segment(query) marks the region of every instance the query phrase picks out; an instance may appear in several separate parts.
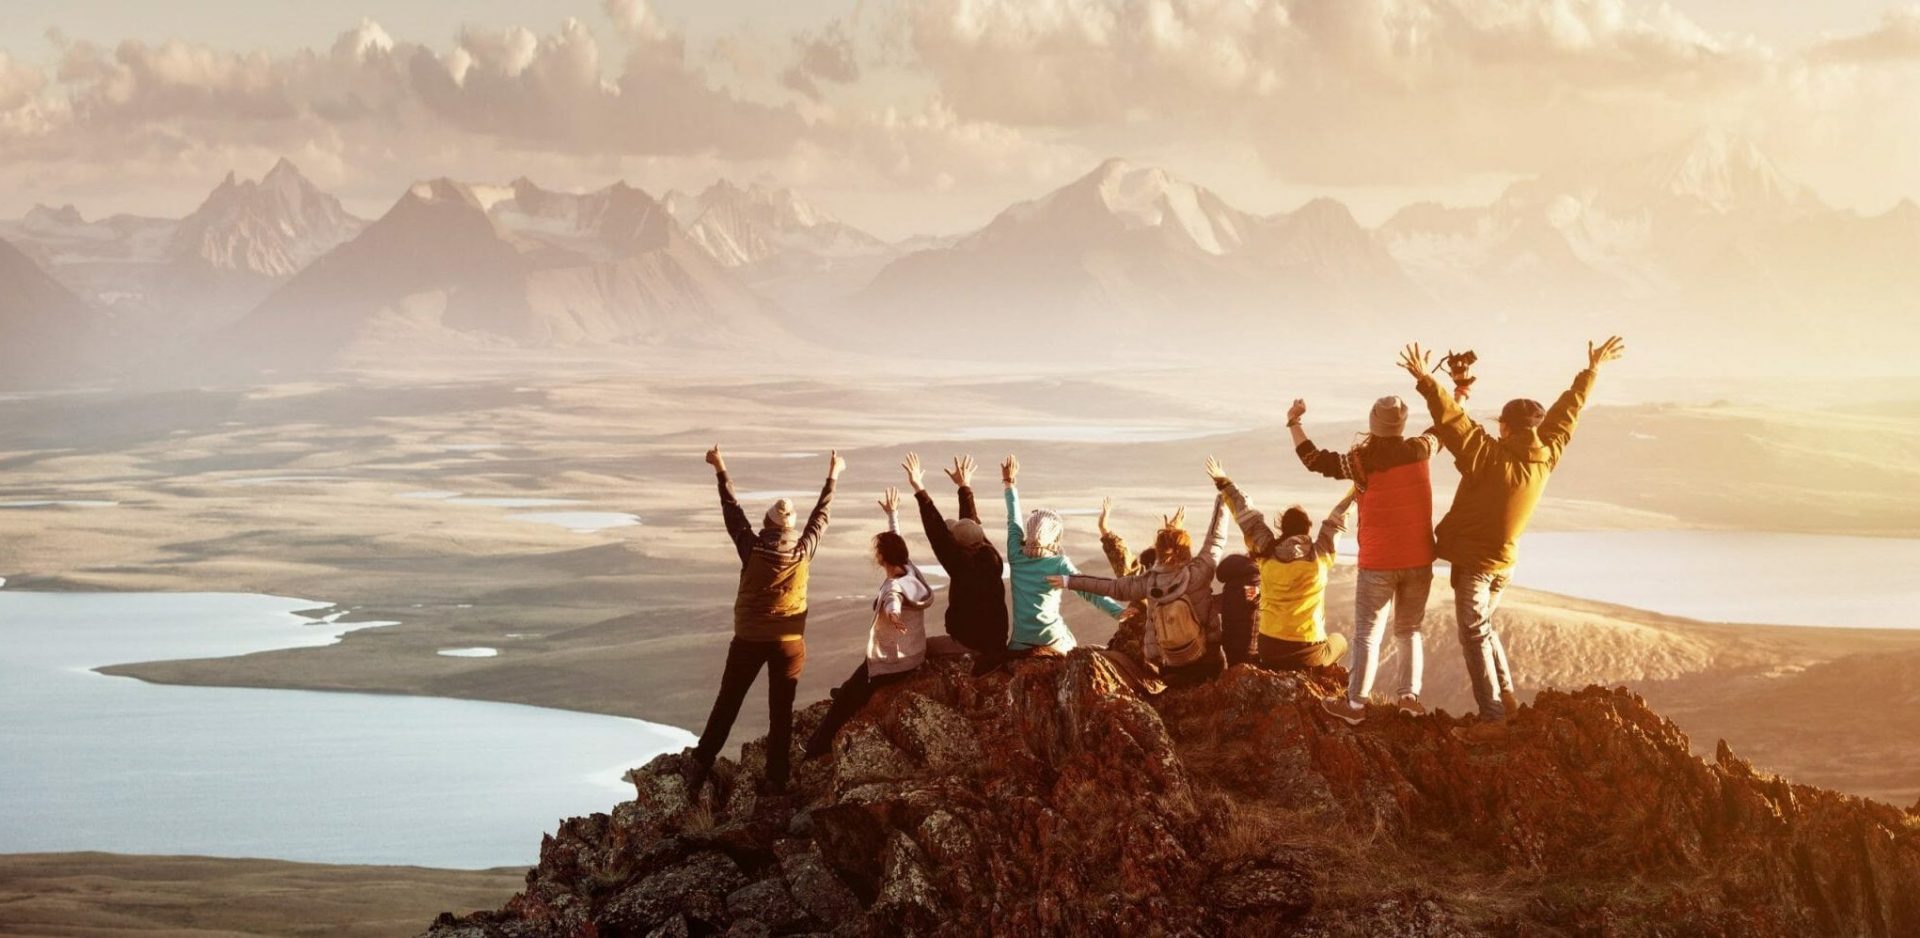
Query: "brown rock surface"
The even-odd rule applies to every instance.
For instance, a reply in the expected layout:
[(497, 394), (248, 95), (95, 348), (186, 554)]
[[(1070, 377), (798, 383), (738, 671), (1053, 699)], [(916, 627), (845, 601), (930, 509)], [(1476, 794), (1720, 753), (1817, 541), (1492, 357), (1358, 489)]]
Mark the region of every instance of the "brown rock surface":
[[(1065, 659), (1026, 661), (974, 679), (964, 658), (932, 662), (918, 678), (884, 689), (840, 737), (832, 758), (802, 764), (788, 796), (754, 793), (765, 744), (749, 743), (739, 764), (721, 762), (709, 791), (690, 798), (680, 755), (664, 755), (631, 774), (638, 796), (607, 814), (569, 820), (546, 839), (525, 891), (500, 910), (436, 921), (432, 937), (691, 934), (908, 934), (1865, 935), (1920, 935), (1920, 814), (1759, 774), (1723, 744), (1713, 764), (1695, 757), (1677, 728), (1624, 690), (1547, 691), (1515, 717), (1507, 742), (1473, 747), (1451, 737), (1446, 715), (1410, 720), (1378, 708), (1362, 726), (1332, 725), (1314, 704), (1334, 687), (1242, 666), (1204, 687), (1143, 699), (1098, 652), (1080, 651)], [(817, 704), (796, 722), (806, 731), (824, 710)]]

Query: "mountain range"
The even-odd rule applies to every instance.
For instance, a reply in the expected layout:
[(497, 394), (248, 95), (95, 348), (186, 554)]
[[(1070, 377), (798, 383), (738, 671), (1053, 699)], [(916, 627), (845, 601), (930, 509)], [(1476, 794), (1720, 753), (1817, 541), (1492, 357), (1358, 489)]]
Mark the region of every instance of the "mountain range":
[(1255, 214), (1162, 169), (1113, 158), (1059, 189), (1009, 207), (973, 233), (892, 244), (836, 219), (789, 190), (719, 181), (699, 192), (653, 196), (620, 182), (586, 194), (546, 190), (523, 178), (502, 186), (435, 180), (415, 184), (379, 219), (363, 222), (283, 159), (256, 182), (229, 175), (184, 219), (116, 215), (89, 221), (75, 208), (38, 206), (0, 227), (4, 239), (105, 319), (121, 344), (234, 348), (322, 367), (348, 356), (411, 353), (423, 341), (447, 349), (608, 346), (660, 349), (723, 349), (803, 335), (830, 350), (864, 350), (876, 322), (900, 323), (966, 359), (1057, 355), (1053, 345), (1005, 342), (1007, 330), (1043, 327), (1086, 338), (1091, 349), (1142, 354), (1215, 350), (1227, 336), (1260, 344), (1309, 334), (1330, 345), (1412, 322), (1557, 335), (1572, 327), (1659, 333), (1671, 345), (1698, 340), (1835, 360), (1875, 354), (1875, 337), (1910, 315), (1920, 292), (1920, 208), (1908, 201), (1876, 217), (1831, 208), (1786, 176), (1750, 141), (1712, 130), (1676, 147), (1626, 164), (1567, 168), (1515, 183), (1488, 205), (1411, 204), (1371, 229), (1329, 197), (1278, 214)]

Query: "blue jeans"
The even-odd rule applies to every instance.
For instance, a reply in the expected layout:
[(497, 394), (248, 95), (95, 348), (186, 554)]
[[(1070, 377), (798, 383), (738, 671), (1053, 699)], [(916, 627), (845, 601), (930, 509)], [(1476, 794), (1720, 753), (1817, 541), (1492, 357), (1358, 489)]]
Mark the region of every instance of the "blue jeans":
[(1467, 573), (1454, 568), (1450, 577), (1454, 595), (1459, 637), (1467, 671), (1482, 720), (1501, 721), (1506, 715), (1499, 695), (1501, 691), (1512, 692), (1514, 687), (1504, 647), (1493, 625), (1493, 619), (1503, 592), (1511, 579), (1508, 573)]
[(1381, 638), (1390, 611), (1402, 666), (1397, 694), (1418, 696), (1421, 690), (1424, 648), (1422, 626), (1433, 577), (1432, 565), (1388, 570), (1358, 570), (1355, 595), (1354, 644), (1348, 667), (1350, 674), (1348, 696), (1351, 701), (1363, 703), (1371, 696), (1379, 665)]

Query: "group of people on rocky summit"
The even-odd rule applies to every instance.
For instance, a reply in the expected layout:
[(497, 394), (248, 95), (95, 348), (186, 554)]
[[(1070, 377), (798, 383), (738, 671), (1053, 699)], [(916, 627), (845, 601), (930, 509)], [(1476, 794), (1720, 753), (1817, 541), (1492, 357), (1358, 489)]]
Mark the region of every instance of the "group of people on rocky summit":
[[(1328, 714), (1353, 725), (1366, 720), (1389, 620), (1400, 663), (1392, 698), (1399, 713), (1422, 716), (1423, 622), (1436, 559), (1448, 562), (1459, 636), (1480, 720), (1455, 732), (1474, 743), (1502, 739), (1516, 703), (1512, 672), (1493, 620), (1516, 560), (1516, 545), (1569, 441), (1599, 368), (1625, 352), (1619, 336), (1588, 347), (1587, 366), (1549, 408), (1527, 398), (1506, 402), (1493, 434), (1472, 419), (1460, 403), (1471, 380), (1457, 372), (1452, 392), (1432, 372), (1431, 352), (1410, 344), (1399, 357), (1431, 414), (1431, 427), (1407, 437), (1408, 406), (1395, 395), (1374, 402), (1365, 433), (1345, 452), (1316, 447), (1300, 425), (1307, 404), (1295, 399), (1286, 417), (1296, 454), (1308, 470), (1350, 485), (1316, 532), (1305, 508), (1288, 506), (1269, 523), (1212, 456), (1204, 463), (1217, 492), (1206, 532), (1196, 548), (1181, 511), (1165, 517), (1151, 547), (1132, 556), (1108, 524), (1110, 502), (1103, 505), (1097, 526), (1113, 576), (1083, 574), (1063, 551), (1064, 517), (1048, 507), (1021, 511), (1016, 457), (1000, 463), (1007, 519), (1004, 557), (981, 521), (971, 484), (976, 464), (964, 455), (943, 471), (958, 488), (959, 514), (947, 519), (926, 489), (920, 457), (910, 452), (903, 463), (926, 541), (948, 580), (943, 636), (928, 637), (924, 620), (936, 596), (898, 525), (898, 490), (889, 487), (880, 501), (888, 527), (872, 539), (873, 560), (884, 573), (875, 595), (865, 661), (833, 692), (829, 712), (803, 747), (808, 759), (830, 753), (835, 734), (868, 702), (876, 688), (911, 676), (929, 655), (972, 653), (977, 673), (1020, 657), (1063, 655), (1080, 644), (1060, 612), (1069, 590), (1113, 618), (1131, 617), (1141, 630), (1139, 660), (1126, 662), (1144, 686), (1193, 686), (1240, 662), (1273, 670), (1310, 670), (1345, 661), (1349, 675), (1345, 693), (1321, 701)], [(793, 700), (804, 663), (810, 565), (829, 521), (829, 509), (845, 460), (834, 452), (824, 487), (803, 526), (789, 498), (775, 500), (755, 529), (736, 497), (717, 445), (705, 457), (715, 470), (725, 523), (741, 563), (733, 630), (716, 700), (693, 754), (696, 790), (724, 746), (746, 694), (763, 667), (768, 673), (769, 723), (765, 789), (783, 791), (789, 776)], [(1359, 515), (1353, 640), (1326, 630), (1324, 598), (1338, 543), (1354, 505)], [(1428, 463), (1439, 447), (1452, 455), (1461, 476), (1452, 504), (1436, 528)], [(1245, 542), (1246, 553), (1226, 556), (1228, 512)]]

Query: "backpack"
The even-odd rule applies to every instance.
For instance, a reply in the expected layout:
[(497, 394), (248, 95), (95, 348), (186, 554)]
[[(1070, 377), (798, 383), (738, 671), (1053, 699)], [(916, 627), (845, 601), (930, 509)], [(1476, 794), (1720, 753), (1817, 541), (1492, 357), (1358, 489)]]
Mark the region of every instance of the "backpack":
[(1184, 593), (1174, 598), (1154, 604), (1151, 624), (1166, 666), (1177, 667), (1191, 664), (1201, 659), (1207, 651), (1206, 635), (1191, 603)]

